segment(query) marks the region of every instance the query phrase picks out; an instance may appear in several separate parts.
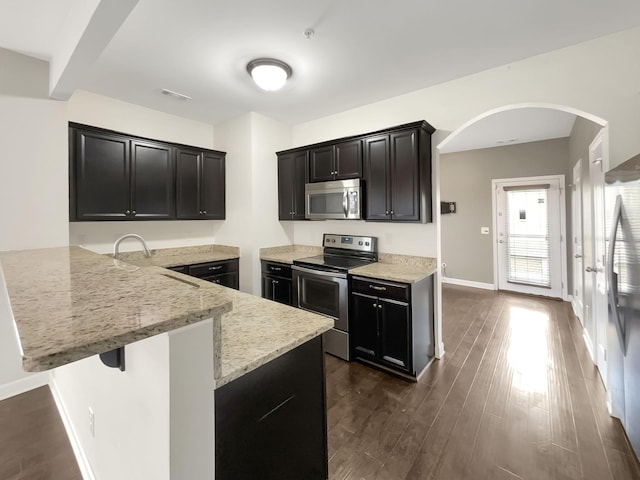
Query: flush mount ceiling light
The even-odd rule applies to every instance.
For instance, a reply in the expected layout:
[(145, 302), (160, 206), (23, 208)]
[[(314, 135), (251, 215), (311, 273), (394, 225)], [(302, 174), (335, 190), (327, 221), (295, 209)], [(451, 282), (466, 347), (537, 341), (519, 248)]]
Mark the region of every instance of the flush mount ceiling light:
[(247, 70), (254, 80), (257, 85), (264, 90), (269, 91), (276, 91), (283, 87), (286, 81), (292, 75), (292, 70), (290, 66), (283, 62), (275, 59), (261, 58), (250, 61), (247, 66)]

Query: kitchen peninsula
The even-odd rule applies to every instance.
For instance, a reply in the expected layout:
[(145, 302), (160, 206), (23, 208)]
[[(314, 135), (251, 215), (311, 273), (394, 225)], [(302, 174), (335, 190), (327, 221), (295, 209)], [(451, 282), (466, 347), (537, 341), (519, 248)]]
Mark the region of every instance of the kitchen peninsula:
[[(303, 349), (303, 358), (317, 357), (313, 367), (314, 373), (322, 362), (321, 348), (313, 349), (320, 335), (332, 326), (332, 321), (324, 317), (290, 308), (156, 266), (141, 267), (76, 247), (6, 252), (0, 252), (3, 284), (0, 289), (8, 294), (23, 355), (23, 365), (26, 371), (52, 370), (51, 387), (83, 470), (88, 478), (152, 478), (157, 479), (212, 478), (219, 465), (214, 464), (214, 430), (227, 415), (221, 415), (217, 405), (228, 405), (235, 394), (234, 388), (252, 375), (264, 371), (273, 375), (273, 364), (278, 374), (288, 367), (281, 362)], [(103, 365), (97, 355), (126, 345), (124, 371)], [(237, 419), (240, 412), (236, 410), (228, 415)], [(270, 421), (282, 421), (282, 417), (272, 416)], [(294, 373), (300, 375), (305, 369), (298, 367)], [(323, 393), (324, 383), (316, 387)], [(319, 421), (324, 425), (324, 410)]]

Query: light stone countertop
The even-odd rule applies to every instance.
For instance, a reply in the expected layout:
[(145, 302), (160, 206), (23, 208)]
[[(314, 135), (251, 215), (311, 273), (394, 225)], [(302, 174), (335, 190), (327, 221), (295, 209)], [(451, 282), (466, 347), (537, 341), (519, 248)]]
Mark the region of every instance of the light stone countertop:
[(239, 258), (240, 254), (239, 248), (230, 246), (220, 245), (201, 245), (195, 246), (159, 249), (152, 250), (152, 256), (149, 258), (144, 257), (143, 251), (123, 252), (119, 253), (119, 259), (128, 263), (143, 267), (152, 266), (163, 267), (163, 268), (202, 263)]
[(349, 274), (383, 280), (395, 281), (405, 283), (415, 283), (431, 275), (437, 271), (437, 262), (435, 258), (381, 253), (380, 252), (378, 262), (349, 270)]
[(222, 299), (231, 302), (232, 307), (230, 311), (222, 315), (220, 351), (221, 357), (219, 372), (216, 376), (216, 389), (263, 365), (298, 346), (331, 329), (334, 324), (333, 319), (292, 307), (176, 272), (170, 272), (171, 276), (182, 279), (200, 287), (200, 290), (212, 290)]
[(220, 315), (230, 310), (232, 305), (228, 297), (218, 295), (214, 290), (198, 289), (158, 273), (167, 271), (153, 267), (145, 269), (73, 246), (46, 249), (0, 252), (0, 267), (9, 300), (23, 355), (23, 368), (27, 371), (41, 371), (50, 369), (209, 318), (219, 319)]
[[(437, 271), (437, 262), (435, 258), (430, 257), (412, 256), (395, 254), (379, 253), (378, 262), (361, 267), (350, 269), (348, 273), (377, 279), (409, 283), (415, 283), (431, 275)], [(292, 264), (294, 260), (310, 256), (321, 255), (324, 248), (304, 245), (286, 245), (260, 249), (260, 259), (270, 261)]]
[(262, 260), (278, 262), (288, 264), (292, 264), (294, 260), (311, 256), (322, 255), (323, 251), (323, 247), (319, 247), (304, 245), (287, 245), (283, 246), (260, 248), (260, 259)]

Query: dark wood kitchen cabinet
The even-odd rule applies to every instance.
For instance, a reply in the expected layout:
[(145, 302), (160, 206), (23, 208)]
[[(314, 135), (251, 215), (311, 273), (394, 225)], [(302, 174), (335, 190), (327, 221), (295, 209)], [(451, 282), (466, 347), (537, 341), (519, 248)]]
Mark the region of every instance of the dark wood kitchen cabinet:
[(70, 220), (146, 220), (175, 218), (174, 189), (174, 170), (172, 146), (161, 142), (133, 140), (129, 137), (111, 132), (76, 128), (71, 127), (69, 131), (70, 145)]
[(351, 280), (351, 306), (350, 315), (353, 357), (401, 374), (406, 377), (415, 378), (421, 373), (434, 355), (433, 317), (433, 275), (411, 284), (383, 281), (354, 276)]
[(176, 152), (177, 204), (177, 219), (201, 219), (220, 220), (225, 219), (225, 154), (221, 152), (213, 152), (194, 149), (178, 148)]
[(207, 281), (238, 290), (239, 288), (239, 259), (220, 260), (218, 261), (170, 267), (168, 269)]
[(309, 182), (316, 182), (360, 178), (362, 175), (362, 140), (356, 139), (323, 146), (315, 148), (309, 150)]
[(322, 336), (318, 336), (249, 373), (215, 390), (215, 478), (227, 480), (244, 480), (248, 479), (277, 480), (289, 479), (324, 480), (328, 479), (328, 459), (324, 359)]
[[(224, 219), (225, 205), (224, 152), (201, 149), (133, 136), (122, 133), (69, 122), (69, 221), (138, 220), (207, 219)], [(185, 152), (196, 152), (195, 162), (184, 161)], [(189, 201), (195, 200), (195, 207), (189, 210)]]
[(420, 222), (428, 222), (432, 221), (431, 180), (431, 135), (434, 129), (424, 121), (417, 124), (411, 124), (392, 131), (370, 136), (364, 139), (364, 175), (366, 187), (366, 200), (365, 219), (371, 221)]
[(305, 194), (304, 189), (308, 176), (307, 172), (308, 164), (308, 152), (305, 150), (286, 153), (278, 153), (278, 214), (279, 220), (305, 220)]
[(277, 262), (261, 261), (262, 281), (262, 297), (281, 303), (288, 305), (293, 305), (292, 290), (292, 273), (291, 266)]

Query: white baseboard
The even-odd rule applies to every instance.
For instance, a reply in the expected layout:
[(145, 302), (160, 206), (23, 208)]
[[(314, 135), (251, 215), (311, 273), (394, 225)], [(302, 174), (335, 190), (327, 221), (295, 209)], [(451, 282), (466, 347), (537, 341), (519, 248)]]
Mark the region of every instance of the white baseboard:
[(49, 376), (47, 372), (41, 372), (39, 373), (33, 373), (23, 378), (10, 382), (6, 384), (0, 385), (0, 401), (11, 397), (48, 384), (49, 380)]
[(49, 383), (51, 391), (66, 431), (82, 476), (84, 480), (95, 480), (95, 477), (91, 468), (87, 457), (80, 443), (79, 438), (74, 428), (55, 381), (55, 379), (52, 374)]
[(452, 278), (446, 277), (442, 277), (442, 283), (469, 287), (482, 289), (489, 290), (495, 290), (494, 284), (472, 281)]
[(587, 329), (583, 327), (583, 338), (589, 354), (591, 359), (594, 364), (596, 364), (596, 358), (594, 354), (593, 345), (592, 340), (591, 342), (590, 336)]

